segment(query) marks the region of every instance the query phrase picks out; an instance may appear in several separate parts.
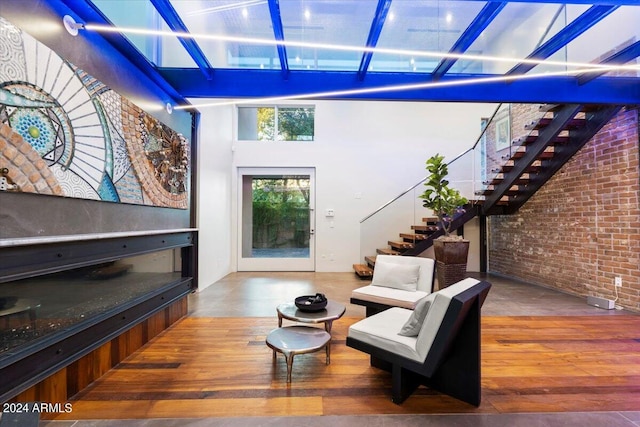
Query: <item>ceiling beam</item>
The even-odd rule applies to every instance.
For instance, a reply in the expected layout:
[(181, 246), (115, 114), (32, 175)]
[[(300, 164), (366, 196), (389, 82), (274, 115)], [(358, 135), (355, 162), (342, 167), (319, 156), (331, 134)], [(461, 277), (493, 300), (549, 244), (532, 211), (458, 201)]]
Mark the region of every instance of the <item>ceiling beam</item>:
[[(367, 48), (375, 48), (387, 17), (391, 4), (392, 0), (378, 0), (377, 8), (371, 26), (367, 40), (366, 45)], [(366, 74), (368, 70), (373, 54), (370, 50), (363, 54), (359, 67), (357, 76), (360, 81), (364, 80)]]
[[(169, 0), (151, 0), (151, 2), (173, 32), (189, 33), (188, 29), (171, 4)], [(180, 42), (202, 72), (208, 80), (211, 80), (213, 73), (212, 67), (196, 41), (192, 38), (177, 37)]]
[[(206, 81), (196, 69), (181, 69), (168, 68), (160, 70), (162, 76), (186, 98), (254, 98), (291, 97), (301, 94), (356, 90), (361, 89), (366, 90), (403, 85), (419, 85), (430, 83), (441, 85), (436, 87), (407, 90), (396, 89), (385, 92), (316, 96), (317, 99), (341, 99), (419, 101), (482, 102), (562, 103), (640, 104), (640, 88), (636, 78), (614, 77), (602, 77), (586, 85), (579, 85), (576, 78), (571, 76), (543, 77), (507, 81), (479, 82), (480, 78), (489, 78), (497, 76), (457, 75), (447, 74), (436, 82), (428, 75), (420, 73), (391, 73), (369, 72), (365, 81), (358, 81), (355, 72), (323, 72), (304, 70), (292, 70), (287, 81), (282, 80), (279, 70), (244, 70), (218, 69), (214, 80)], [(476, 81), (472, 84), (464, 83), (472, 78)]]
[[(506, 2), (491, 2), (486, 4), (460, 37), (455, 43), (449, 52), (451, 54), (461, 54), (467, 51), (467, 50), (480, 35), (507, 4)], [(455, 58), (444, 58), (436, 67), (432, 73), (434, 78), (438, 79), (444, 75), (455, 63), (459, 59)]]
[[(530, 59), (542, 60), (546, 59), (607, 16), (618, 8), (618, 6), (593, 6), (586, 11), (565, 27), (549, 40), (541, 45), (525, 58)], [(506, 73), (506, 75), (514, 75), (525, 74), (536, 66), (536, 64), (526, 63), (519, 63)]]
[[(602, 61), (601, 64), (610, 65), (618, 64), (621, 65), (625, 64), (640, 56), (640, 41), (636, 41), (636, 42), (613, 54)], [(594, 79), (607, 73), (606, 71), (596, 73), (585, 73), (577, 76), (579, 84), (585, 84)]]
[[(637, 6), (638, 4), (638, 0), (509, 0), (508, 3), (528, 3), (561, 4), (592, 5), (598, 5)], [(501, 2), (504, 0), (460, 0), (463, 1), (467, 1), (471, 2), (475, 1), (490, 2)]]
[[(273, 30), (276, 41), (280, 42), (284, 41), (284, 33), (279, 3), (279, 0), (268, 0), (268, 3)], [(282, 77), (286, 80), (288, 77), (290, 69), (289, 70), (288, 58), (286, 48), (283, 44), (277, 44), (277, 50), (281, 67)]]

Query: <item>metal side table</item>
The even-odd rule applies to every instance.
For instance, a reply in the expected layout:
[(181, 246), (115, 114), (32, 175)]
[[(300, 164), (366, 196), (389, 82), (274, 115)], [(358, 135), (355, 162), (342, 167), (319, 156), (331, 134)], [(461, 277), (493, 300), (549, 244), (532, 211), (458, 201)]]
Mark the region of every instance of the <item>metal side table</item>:
[(272, 330), (267, 336), (266, 343), (273, 351), (273, 359), (276, 360), (276, 352), (280, 352), (285, 356), (287, 367), (287, 383), (291, 382), (293, 359), (295, 355), (315, 352), (325, 348), (326, 352), (326, 365), (330, 364), (330, 345), (331, 335), (326, 331), (319, 328), (304, 326), (286, 326)]

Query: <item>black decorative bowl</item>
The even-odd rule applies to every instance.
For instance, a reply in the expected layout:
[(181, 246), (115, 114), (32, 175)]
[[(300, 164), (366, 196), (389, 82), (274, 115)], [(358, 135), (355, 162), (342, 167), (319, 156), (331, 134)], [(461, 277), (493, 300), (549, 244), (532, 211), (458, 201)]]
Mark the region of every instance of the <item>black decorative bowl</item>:
[(295, 304), (299, 310), (307, 312), (315, 312), (319, 311), (324, 310), (327, 304), (327, 300), (325, 296), (321, 294), (314, 295), (310, 295), (302, 296), (295, 298)]

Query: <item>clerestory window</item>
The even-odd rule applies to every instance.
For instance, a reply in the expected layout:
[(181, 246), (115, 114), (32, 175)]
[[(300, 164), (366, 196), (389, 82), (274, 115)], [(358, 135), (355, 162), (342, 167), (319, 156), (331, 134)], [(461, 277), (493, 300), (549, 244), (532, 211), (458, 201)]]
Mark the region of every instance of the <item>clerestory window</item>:
[(315, 107), (311, 106), (258, 106), (246, 107), (238, 107), (238, 140), (253, 141), (295, 141), (306, 142), (314, 140)]

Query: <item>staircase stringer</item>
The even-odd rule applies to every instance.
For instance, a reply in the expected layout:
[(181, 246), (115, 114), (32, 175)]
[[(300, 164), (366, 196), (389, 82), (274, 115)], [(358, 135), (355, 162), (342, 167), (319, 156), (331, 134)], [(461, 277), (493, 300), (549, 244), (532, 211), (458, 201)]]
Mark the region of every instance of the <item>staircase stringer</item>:
[(531, 177), (529, 185), (519, 192), (516, 198), (512, 199), (505, 208), (505, 214), (514, 214), (530, 198), (576, 154), (598, 132), (621, 110), (622, 106), (616, 105), (612, 106), (605, 106), (597, 110), (588, 113), (585, 126), (574, 130), (569, 130), (569, 143), (562, 146), (556, 146), (553, 158), (543, 161), (543, 166), (544, 173), (539, 173)]
[[(476, 202), (464, 206), (465, 211), (455, 216), (451, 228), (453, 232), (477, 215), (483, 218), (490, 215), (513, 214), (555, 174), (624, 107), (619, 105), (587, 106), (570, 104), (561, 106), (555, 111), (553, 118), (532, 124), (539, 131), (535, 137), (528, 136), (526, 148), (523, 156), (512, 157), (513, 167), (507, 172), (503, 172), (501, 180), (480, 205)], [(433, 241), (445, 233), (440, 227), (426, 238), (414, 241), (414, 246), (394, 255), (405, 256), (418, 256), (433, 245)], [(526, 183), (518, 186), (517, 194), (509, 198), (508, 202), (501, 200), (519, 180), (524, 180), (523, 174), (529, 171), (536, 160), (541, 163), (536, 172), (527, 174)], [(363, 274), (358, 273), (358, 264), (353, 266), (360, 277), (371, 277), (373, 272), (369, 267), (362, 266), (368, 270)], [(543, 156), (547, 147), (553, 147), (552, 156)], [(576, 115), (581, 112), (585, 112), (585, 119), (576, 119)], [(376, 259), (370, 260), (366, 256), (368, 264), (373, 265)], [(558, 136), (564, 131), (568, 136)]]
[(523, 173), (537, 160), (544, 151), (561, 132), (567, 128), (567, 124), (582, 110), (582, 106), (578, 104), (567, 104), (562, 107), (554, 116), (550, 124), (542, 129), (539, 133), (536, 142), (528, 146), (525, 155), (515, 162), (513, 169), (504, 175), (504, 178), (500, 184), (496, 185), (491, 195), (487, 196), (482, 206), (482, 214), (486, 216), (509, 190)]
[[(479, 205), (471, 204), (464, 205), (464, 212), (461, 213), (454, 216), (451, 226), (451, 231), (454, 231), (461, 227), (470, 220), (479, 214)], [(402, 253), (401, 256), (417, 256), (429, 248), (433, 245), (433, 241), (444, 234), (444, 230), (440, 229), (434, 232), (425, 239), (420, 241), (415, 244), (414, 248), (409, 249)]]

